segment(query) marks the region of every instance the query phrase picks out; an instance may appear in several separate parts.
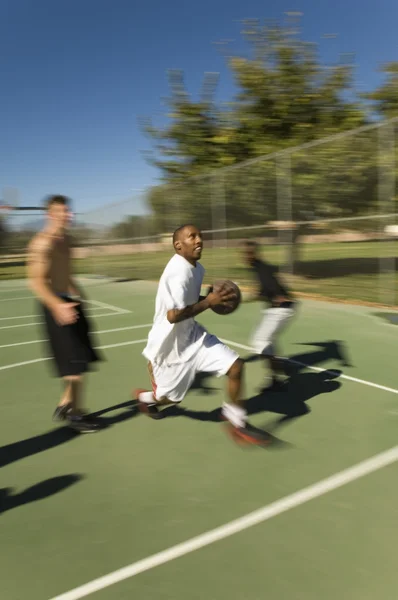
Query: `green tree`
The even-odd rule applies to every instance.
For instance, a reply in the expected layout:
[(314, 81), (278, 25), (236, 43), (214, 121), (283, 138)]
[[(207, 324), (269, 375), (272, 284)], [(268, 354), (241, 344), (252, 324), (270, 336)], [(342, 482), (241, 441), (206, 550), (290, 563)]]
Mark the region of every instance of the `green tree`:
[(371, 102), (372, 109), (378, 114), (383, 117), (389, 118), (398, 116), (398, 62), (391, 62), (382, 66), (381, 70), (385, 75), (385, 81), (376, 89), (369, 93), (363, 94), (363, 98)]
[[(238, 92), (235, 99), (227, 105), (217, 106), (213, 98), (217, 77), (207, 78), (200, 100), (196, 102), (188, 95), (181, 72), (170, 72), (169, 122), (160, 131), (147, 122), (145, 127), (155, 146), (151, 161), (161, 170), (163, 183), (149, 191), (148, 202), (153, 212), (157, 228), (168, 231), (178, 222), (194, 220), (203, 228), (232, 227), (263, 224), (281, 218), (281, 196), (277, 186), (278, 159), (260, 158), (266, 155), (319, 140), (329, 135), (347, 131), (367, 123), (367, 112), (352, 90), (353, 65), (342, 60), (334, 65), (323, 65), (319, 58), (316, 45), (306, 42), (283, 26), (253, 20), (244, 22), (242, 34), (248, 48), (247, 56), (236, 56), (228, 47), (226, 59), (234, 77)], [(376, 201), (377, 163), (374, 132), (344, 137), (315, 147), (298, 149), (290, 157), (290, 181), (293, 199), (293, 218), (301, 221), (304, 214), (338, 217), (364, 215), (373, 209)], [(220, 167), (233, 167), (221, 172)], [(225, 201), (226, 211), (222, 214)]]

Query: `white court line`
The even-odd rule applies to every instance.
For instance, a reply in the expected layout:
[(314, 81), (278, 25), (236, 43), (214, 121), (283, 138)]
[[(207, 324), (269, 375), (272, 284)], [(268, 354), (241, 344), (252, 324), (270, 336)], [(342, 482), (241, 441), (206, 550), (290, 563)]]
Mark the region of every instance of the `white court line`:
[(130, 310), (119, 307), (95, 300), (85, 300), (85, 303), (92, 304), (93, 304), (100, 307), (112, 310), (120, 314), (124, 314), (131, 313), (131, 311)]
[[(86, 300), (85, 303), (96, 305), (92, 308), (88, 308), (88, 310), (92, 311), (100, 309), (108, 309), (113, 311), (117, 314), (124, 314), (131, 313), (131, 311), (126, 309), (103, 303), (98, 301), (90, 300), (91, 301)], [(0, 317), (0, 321), (9, 320), (23, 319), (32, 318), (37, 318), (37, 315), (24, 315), (22, 316), (16, 316)]]
[[(385, 391), (398, 394), (398, 390), (372, 382), (365, 380), (342, 374), (339, 374), (339, 377), (348, 380)], [(311, 366), (304, 363), (290, 359), (286, 360), (317, 372), (325, 372), (334, 375), (337, 371)], [(0, 366), (0, 370), (3, 370), (35, 363), (44, 360), (48, 360), (45, 358), (28, 361), (24, 361), (20, 363), (16, 363)], [(252, 347), (229, 340), (220, 338), (221, 342), (249, 351), (254, 351)], [(117, 347), (120, 345), (127, 345), (135, 343), (146, 342), (147, 340), (143, 340), (128, 342), (124, 342), (120, 344), (115, 344), (106, 347)], [(109, 313), (107, 314), (97, 316), (108, 316), (116, 314), (114, 313)], [(121, 331), (129, 328), (119, 328), (116, 330)], [(111, 330), (102, 330), (103, 333)], [(1, 330), (8, 327), (0, 327)], [(14, 328), (19, 326), (10, 326)], [(104, 349), (105, 347), (100, 348), (98, 349)], [(139, 326), (132, 326), (137, 328)]]
[[(45, 323), (43, 322), (32, 322), (30, 323), (15, 325), (2, 326), (1, 325), (0, 330), (7, 329), (23, 327), (30, 326), (41, 325)], [(108, 313), (103, 313), (94, 315), (92, 316), (96, 319), (102, 317), (115, 316), (119, 316), (125, 313), (110, 312)], [(37, 315), (34, 316), (37, 317)]]
[(2, 321), (7, 320), (24, 319), (31, 318), (35, 318), (38, 316), (36, 315), (24, 315), (22, 316), (17, 316), (1, 317), (0, 320)]
[[(0, 371), (28, 365), (46, 361), (51, 360), (51, 357), (42, 357), (40, 358), (16, 363), (0, 366)], [(94, 348), (101, 350), (131, 345), (142, 343), (146, 343), (148, 338), (144, 338), (146, 339), (135, 340), (113, 344), (98, 346)]]
[(108, 574), (53, 598), (50, 600), (78, 600), (117, 583), (164, 564), (250, 528), (339, 488), (394, 463), (398, 460), (398, 445), (388, 450), (383, 452), (307, 487), (232, 521), (198, 536)]
[(13, 301), (27, 299), (34, 299), (34, 296), (32, 295), (27, 295), (29, 296), (24, 296), (5, 298), (1, 298), (0, 301), (1, 302)]
[[(372, 387), (385, 391), (393, 393), (398, 394), (398, 390), (396, 389), (385, 386), (365, 380), (346, 375), (344, 374), (340, 374), (339, 377), (347, 380), (362, 384), (367, 386)], [(288, 358), (287, 361), (307, 368), (314, 371), (319, 372), (323, 372), (332, 374), (336, 374), (336, 370), (332, 370), (320, 368), (321, 367), (310, 366), (304, 363)], [(221, 339), (222, 342), (228, 345), (231, 345), (241, 349), (254, 352), (254, 350), (252, 347), (245, 345), (229, 340)]]
[[(95, 331), (95, 335), (100, 334), (110, 333), (144, 328), (151, 327), (152, 323), (149, 324), (137, 325), (125, 327), (110, 329)], [(46, 342), (47, 340), (37, 339), (33, 340), (10, 344), (0, 345), (0, 349), (33, 344)]]

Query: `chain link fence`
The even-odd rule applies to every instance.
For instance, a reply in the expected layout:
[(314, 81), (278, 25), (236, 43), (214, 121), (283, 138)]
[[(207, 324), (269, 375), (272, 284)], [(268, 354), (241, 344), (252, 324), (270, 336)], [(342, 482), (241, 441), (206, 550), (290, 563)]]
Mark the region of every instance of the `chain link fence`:
[[(243, 240), (251, 238), (259, 242), (264, 258), (275, 265), (294, 291), (311, 295), (396, 306), (398, 297), (397, 250), (398, 245), (397, 164), (395, 146), (398, 128), (398, 118), (332, 136), (226, 168), (173, 185), (159, 185), (118, 203), (109, 204), (77, 216), (74, 227), (76, 266), (79, 273), (122, 279), (157, 280), (172, 253), (171, 234), (182, 223), (193, 222), (204, 231), (205, 249), (202, 259), (209, 281), (217, 277), (233, 279), (241, 285), (252, 286), (252, 278), (242, 260), (240, 247)], [(33, 228), (27, 226), (27, 215), (13, 218), (18, 226), (8, 238), (7, 253), (21, 251)]]

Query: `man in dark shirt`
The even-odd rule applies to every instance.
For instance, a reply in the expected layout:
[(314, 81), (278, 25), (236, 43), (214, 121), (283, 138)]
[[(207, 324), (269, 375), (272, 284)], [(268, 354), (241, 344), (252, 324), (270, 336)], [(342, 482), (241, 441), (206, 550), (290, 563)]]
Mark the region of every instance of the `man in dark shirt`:
[(265, 357), (269, 362), (273, 378), (271, 388), (278, 388), (282, 382), (279, 375), (284, 372), (282, 360), (277, 360), (275, 346), (276, 337), (295, 314), (295, 303), (290, 292), (281, 282), (277, 276), (273, 267), (260, 259), (256, 242), (249, 240), (244, 243), (244, 258), (246, 262), (254, 271), (259, 284), (259, 289), (256, 298), (267, 303), (268, 308), (263, 311), (264, 315), (254, 333), (251, 343), (256, 353)]

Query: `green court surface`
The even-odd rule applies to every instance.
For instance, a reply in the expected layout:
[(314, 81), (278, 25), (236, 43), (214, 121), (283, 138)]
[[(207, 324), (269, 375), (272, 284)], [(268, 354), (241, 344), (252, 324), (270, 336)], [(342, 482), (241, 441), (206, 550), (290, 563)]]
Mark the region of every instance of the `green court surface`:
[[(141, 354), (153, 315), (155, 284), (140, 282), (119, 283), (82, 278), (90, 302), (88, 307), (105, 360), (87, 379), (86, 404), (91, 411), (100, 411), (107, 427), (97, 434), (80, 436), (52, 423), (51, 417), (60, 391), (59, 382), (52, 376), (37, 308), (23, 280), (0, 283), (0, 369), (2, 408), (0, 462), (1, 542), (1, 597), (7, 600), (74, 600), (85, 597), (101, 600), (143, 599), (148, 600), (264, 600), (335, 600), (396, 600), (398, 580), (396, 561), (398, 422), (397, 328), (381, 309), (311, 301), (301, 301), (297, 317), (282, 338), (281, 354), (292, 358), (290, 378), (281, 392), (260, 394), (266, 370), (256, 361), (246, 362), (246, 390), (251, 422), (272, 432), (274, 440), (268, 449), (243, 449), (233, 444), (219, 421), (217, 410), (223, 401), (225, 380), (204, 376), (193, 387), (180, 410), (169, 411), (164, 419), (153, 421), (137, 414), (130, 400), (133, 387), (149, 387), (146, 364)], [(228, 318), (208, 312), (197, 319), (239, 351), (242, 357), (250, 357), (250, 334), (260, 316), (261, 305), (249, 302)]]

